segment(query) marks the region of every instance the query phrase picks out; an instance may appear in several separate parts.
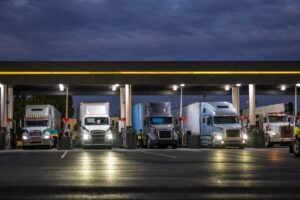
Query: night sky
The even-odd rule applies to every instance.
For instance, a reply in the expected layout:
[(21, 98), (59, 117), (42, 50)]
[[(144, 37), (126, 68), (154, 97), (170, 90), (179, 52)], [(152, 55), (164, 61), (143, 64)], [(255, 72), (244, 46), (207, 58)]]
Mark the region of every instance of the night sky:
[[(139, 61), (240, 61), (286, 61), (299, 60), (300, 50), (300, 0), (294, 0), (0, 0), (0, 60), (45, 61), (126, 61), (130, 60)], [(110, 101), (112, 106), (112, 113), (118, 113), (119, 107), (118, 97), (90, 97), (75, 96), (75, 108), (80, 101)], [(258, 96), (258, 105), (273, 103), (293, 101), (293, 96)], [(210, 96), (205, 99), (201, 96), (187, 96), (183, 99), (185, 104), (195, 101), (208, 100), (224, 100), (231, 101), (230, 96)], [(179, 104), (179, 96), (157, 96), (150, 99), (157, 101), (172, 101), (173, 105)], [(149, 96), (137, 96), (132, 99), (136, 102), (149, 100)], [(241, 98), (241, 106), (246, 107), (246, 96)]]
[(121, 60), (210, 60), (299, 60), (300, 50), (300, 0), (294, 0), (0, 0), (0, 60)]

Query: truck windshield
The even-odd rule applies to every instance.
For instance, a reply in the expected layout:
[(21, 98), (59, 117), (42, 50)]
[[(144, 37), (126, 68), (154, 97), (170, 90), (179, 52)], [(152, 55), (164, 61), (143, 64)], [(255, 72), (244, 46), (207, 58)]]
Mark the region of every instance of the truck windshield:
[(268, 116), (269, 121), (270, 123), (277, 122), (287, 122), (287, 117), (285, 116)]
[(168, 124), (172, 124), (172, 117), (150, 117), (150, 121), (152, 125), (159, 125)]
[(38, 121), (26, 121), (25, 124), (26, 127), (43, 127), (48, 126), (48, 120), (40, 120)]
[(109, 119), (106, 117), (89, 117), (85, 118), (85, 125), (109, 125)]
[(218, 117), (214, 117), (214, 124), (230, 124), (239, 123), (238, 118), (237, 116), (216, 116)]

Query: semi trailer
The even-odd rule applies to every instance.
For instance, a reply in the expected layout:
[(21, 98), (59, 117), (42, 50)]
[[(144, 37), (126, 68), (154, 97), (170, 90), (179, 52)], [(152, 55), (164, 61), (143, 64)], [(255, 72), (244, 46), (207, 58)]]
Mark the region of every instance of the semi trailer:
[(176, 120), (173, 116), (171, 112), (171, 102), (152, 102), (150, 103), (138, 103), (133, 106), (133, 128), (136, 132), (143, 131), (143, 143), (147, 148), (151, 148), (155, 146), (160, 147), (168, 147), (169, 145), (173, 148), (177, 148), (178, 142), (178, 136), (176, 132), (175, 133)]
[(174, 113), (177, 118), (182, 118), (183, 115), (185, 119), (183, 122), (183, 128), (186, 132), (191, 134), (192, 140), (197, 140), (192, 142), (198, 146), (222, 147), (231, 146), (237, 146), (243, 149), (246, 144), (247, 137), (246, 133), (242, 132), (242, 127), (239, 122), (239, 118), (237, 112), (231, 103), (227, 102), (196, 102), (182, 107), (182, 116), (179, 116), (179, 108), (174, 110)]
[(105, 146), (111, 148), (113, 141), (113, 135), (110, 127), (109, 106), (108, 101), (103, 103), (80, 103), (80, 105), (77, 113), (78, 115), (78, 130), (80, 143), (82, 147), (93, 146)]
[(61, 115), (59, 111), (55, 107), (51, 105), (27, 105), (25, 109), (24, 127), (22, 136), (23, 144), (23, 148), (26, 148), (34, 146), (46, 146), (50, 148), (57, 144), (58, 135), (61, 133)]

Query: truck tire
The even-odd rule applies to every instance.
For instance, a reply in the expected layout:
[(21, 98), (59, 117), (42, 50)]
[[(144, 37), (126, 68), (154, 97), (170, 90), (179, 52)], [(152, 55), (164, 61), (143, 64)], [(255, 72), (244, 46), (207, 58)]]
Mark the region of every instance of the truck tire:
[(300, 143), (298, 139), (294, 139), (296, 140), (293, 142), (293, 149), (294, 155), (298, 157), (299, 155), (300, 157)]
[(271, 147), (273, 147), (273, 145), (270, 141), (270, 137), (268, 136), (266, 137), (265, 138), (265, 146), (266, 148)]
[(151, 140), (148, 136), (147, 141), (147, 147), (148, 149), (152, 149), (152, 147), (153, 147), (151, 143)]
[(244, 149), (245, 146), (244, 145), (240, 145), (239, 148), (240, 149)]
[(177, 148), (177, 145), (172, 145), (172, 148), (175, 149)]

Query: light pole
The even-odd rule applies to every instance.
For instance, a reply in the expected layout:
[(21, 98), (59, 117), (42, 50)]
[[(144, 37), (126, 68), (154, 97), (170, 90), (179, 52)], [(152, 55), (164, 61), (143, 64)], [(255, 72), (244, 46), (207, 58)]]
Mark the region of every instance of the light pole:
[(69, 91), (68, 86), (63, 85), (65, 84), (60, 83), (59, 85), (59, 89), (62, 93), (66, 88), (66, 105), (65, 109), (66, 113), (65, 112), (64, 127), (64, 132), (65, 132), (67, 128), (66, 123), (68, 119), (68, 99)]
[(66, 87), (66, 118), (68, 118), (68, 101), (69, 91), (68, 87)]
[(298, 110), (297, 112), (298, 101), (297, 103), (298, 99), (297, 101), (297, 94), (298, 96), (297, 92), (297, 88), (300, 87), (300, 83), (297, 83), (295, 86), (295, 101), (294, 105), (295, 103), (294, 114), (295, 118), (294, 121), (295, 123), (293, 124), (296, 124), (296, 120), (297, 114)]
[(183, 87), (186, 85), (182, 83), (181, 85), (180, 83), (180, 116), (181, 120), (180, 121), (180, 126), (182, 132), (183, 130), (183, 121), (182, 114), (183, 100)]

